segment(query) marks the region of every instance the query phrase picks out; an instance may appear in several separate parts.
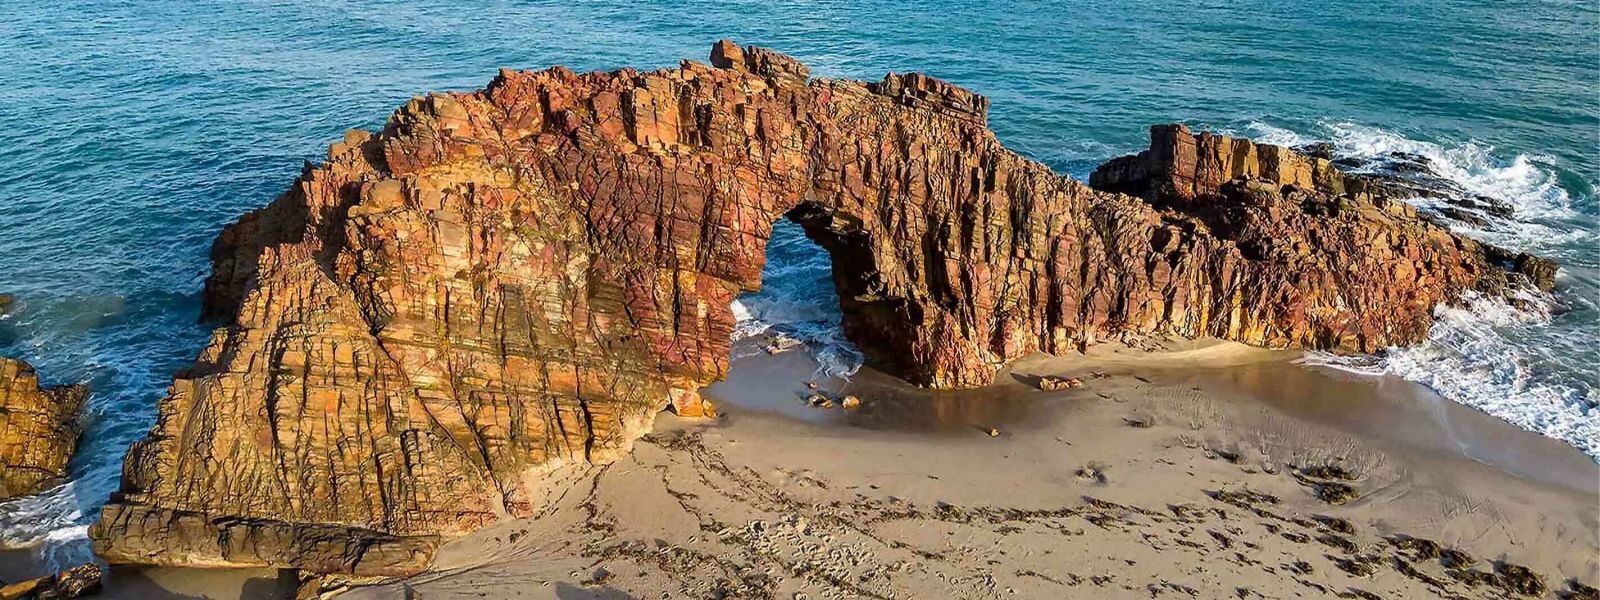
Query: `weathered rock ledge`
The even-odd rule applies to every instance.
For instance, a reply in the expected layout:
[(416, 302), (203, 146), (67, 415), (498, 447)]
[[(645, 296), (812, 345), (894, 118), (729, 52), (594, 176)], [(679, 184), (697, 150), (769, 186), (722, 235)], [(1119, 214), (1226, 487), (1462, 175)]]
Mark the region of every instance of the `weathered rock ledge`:
[(36, 373), (30, 365), (20, 360), (0, 358), (0, 500), (36, 493), (67, 476), (67, 468), (81, 433), (81, 416), (88, 394), (87, 388), (81, 384), (40, 388)]
[[(1065, 353), (1102, 341), (1154, 335), (1213, 336), (1259, 345), (1365, 351), (1422, 339), (1434, 306), (1505, 275), (1486, 248), (1419, 219), (1403, 206), (1248, 180), (1217, 193), (1162, 183), (1211, 182), (1212, 169), (1165, 168), (1163, 153), (1098, 179), (1129, 191), (1144, 180), (1185, 192), (1152, 200), (1093, 189), (1003, 148), (986, 126), (986, 98), (922, 74), (890, 75), (875, 83), (810, 78), (807, 68), (785, 55), (723, 41), (714, 47), (710, 62), (654, 72), (503, 71), (482, 91), (417, 97), (394, 114), (380, 133), (351, 131), (282, 196), (223, 231), (213, 249), (214, 271), (206, 286), (206, 314), (224, 322), (195, 365), (175, 378), (150, 436), (128, 452), (122, 487), (90, 533), (109, 562), (290, 566), (321, 572), (403, 576), (426, 567), (438, 542), (508, 515), (533, 515), (545, 502), (538, 485), (552, 468), (606, 462), (626, 452), (664, 406), (689, 415), (710, 412), (697, 391), (727, 374), (733, 298), (758, 287), (772, 223), (783, 216), (799, 222), (832, 256), (846, 333), (878, 367), (922, 386), (983, 386), (1005, 362), (1036, 352)], [(1214, 173), (1283, 178), (1285, 172), (1228, 168)]]
[[(1400, 218), (1398, 230), (1414, 236), (1426, 236), (1433, 230), (1418, 222), (1431, 220), (1403, 200), (1419, 192), (1414, 184), (1393, 177), (1344, 173), (1328, 158), (1304, 155), (1282, 147), (1207, 133), (1194, 134), (1181, 124), (1152, 126), (1150, 150), (1111, 160), (1090, 174), (1091, 187), (1138, 196), (1169, 213), (1182, 213), (1202, 221), (1219, 237), (1232, 240), (1253, 257), (1287, 265), (1298, 264), (1308, 242), (1365, 240), (1329, 229), (1352, 226), (1340, 213), (1377, 210)], [(1460, 255), (1477, 263), (1464, 266), (1457, 280), (1475, 282), (1462, 287), (1500, 295), (1525, 284), (1547, 292), (1555, 288), (1556, 263), (1525, 253), (1517, 253), (1454, 235)], [(1365, 249), (1378, 261), (1389, 263), (1397, 286), (1424, 283), (1411, 275), (1429, 275), (1434, 271), (1424, 264), (1414, 264), (1414, 272), (1400, 268), (1401, 257), (1381, 250)], [(1347, 252), (1345, 244), (1314, 245), (1328, 259), (1322, 266), (1334, 269), (1364, 258)], [(1372, 281), (1347, 281), (1342, 287), (1358, 292), (1369, 289)], [(1376, 233), (1388, 233), (1358, 220), (1353, 227)], [(1306, 217), (1288, 217), (1298, 211)], [(1370, 351), (1364, 344), (1353, 349)]]

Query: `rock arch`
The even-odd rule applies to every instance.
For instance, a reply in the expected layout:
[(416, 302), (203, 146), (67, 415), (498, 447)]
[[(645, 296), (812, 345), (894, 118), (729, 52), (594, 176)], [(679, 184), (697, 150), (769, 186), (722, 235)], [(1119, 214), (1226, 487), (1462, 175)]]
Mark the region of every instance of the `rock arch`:
[[(986, 127), (986, 98), (922, 74), (890, 75), (877, 83), (816, 79), (787, 55), (722, 41), (704, 63), (653, 72), (503, 71), (481, 92), (417, 97), (395, 113), (380, 133), (351, 132), (277, 200), (223, 231), (214, 248), (205, 312), (223, 322), (193, 368), (176, 376), (150, 436), (129, 450), (122, 487), (90, 534), (108, 562), (290, 566), (321, 572), (406, 575), (426, 566), (437, 543), (505, 516), (536, 512), (541, 475), (565, 465), (605, 462), (625, 453), (667, 401), (684, 414), (705, 412), (698, 390), (727, 374), (733, 297), (758, 286), (773, 221), (790, 215), (832, 254), (847, 334), (879, 367), (923, 386), (958, 387), (985, 385), (1005, 362), (1035, 352), (1064, 353), (1105, 339), (1149, 335), (1214, 336), (1268, 346), (1368, 350), (1421, 338), (1434, 305), (1478, 284), (1492, 268), (1480, 247), (1358, 191), (1339, 188), (1344, 217), (1303, 209), (1306, 192), (1330, 199), (1337, 172), (1312, 163), (1303, 183), (1223, 189), (1222, 180), (1265, 175), (1268, 157), (1247, 143), (1158, 129), (1160, 146), (1097, 177), (1134, 193), (1166, 193), (1184, 182), (1185, 203), (1098, 191), (1006, 150)], [(1297, 173), (1304, 159), (1272, 153), (1272, 173)]]

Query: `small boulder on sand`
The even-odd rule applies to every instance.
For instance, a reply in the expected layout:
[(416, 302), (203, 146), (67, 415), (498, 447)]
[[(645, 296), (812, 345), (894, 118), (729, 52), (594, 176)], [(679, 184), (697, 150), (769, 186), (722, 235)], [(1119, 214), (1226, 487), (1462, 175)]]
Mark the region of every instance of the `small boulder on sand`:
[(769, 342), (765, 347), (765, 352), (770, 355), (775, 355), (789, 350), (802, 345), (801, 341), (790, 338), (784, 337), (777, 337)]
[(1067, 378), (1051, 376), (1044, 376), (1039, 378), (1037, 385), (1039, 389), (1047, 391), (1058, 391), (1083, 386), (1083, 380), (1076, 378)]

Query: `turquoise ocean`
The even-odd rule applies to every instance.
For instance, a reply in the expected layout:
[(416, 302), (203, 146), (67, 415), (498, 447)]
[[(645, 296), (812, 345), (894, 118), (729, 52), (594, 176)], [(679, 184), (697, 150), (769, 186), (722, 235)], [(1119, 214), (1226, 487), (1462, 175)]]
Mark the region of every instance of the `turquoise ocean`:
[[(558, 64), (577, 70), (672, 67), (682, 58), (702, 60), (719, 37), (771, 47), (801, 58), (819, 76), (878, 79), (887, 71), (923, 71), (991, 97), (991, 126), (1009, 147), (1080, 179), (1104, 159), (1140, 150), (1151, 124), (1176, 121), (1280, 144), (1326, 143), (1352, 168), (1382, 171), (1398, 156), (1422, 166), (1442, 193), (1493, 198), (1512, 207), (1512, 214), (1456, 223), (1461, 230), (1497, 244), (1554, 258), (1562, 264), (1559, 289), (1524, 312), (1485, 299), (1441, 310), (1430, 340), (1378, 356), (1308, 355), (1307, 367), (1396, 375), (1600, 458), (1600, 203), (1600, 5), (1592, 0), (1319, 2), (1088, 1), (1041, 4), (978, 2), (493, 2), (427, 3), (371, 0), (280, 2), (9, 0), (0, 4), (0, 293), (15, 294), (18, 306), (0, 322), (0, 355), (27, 359), (49, 383), (85, 382), (93, 388), (88, 428), (68, 482), (47, 494), (0, 504), (0, 545), (44, 543), (45, 555), (65, 564), (87, 558), (84, 528), (117, 485), (122, 455), (148, 428), (172, 372), (192, 361), (209, 334), (196, 320), (210, 241), (223, 225), (268, 202), (347, 128), (378, 129), (391, 111), (415, 94), (481, 88), (500, 67), (539, 69)], [(791, 225), (780, 225), (771, 244), (764, 291), (738, 299), (739, 335), (778, 333), (804, 341), (829, 372), (849, 376), (861, 358), (841, 337), (826, 256)]]

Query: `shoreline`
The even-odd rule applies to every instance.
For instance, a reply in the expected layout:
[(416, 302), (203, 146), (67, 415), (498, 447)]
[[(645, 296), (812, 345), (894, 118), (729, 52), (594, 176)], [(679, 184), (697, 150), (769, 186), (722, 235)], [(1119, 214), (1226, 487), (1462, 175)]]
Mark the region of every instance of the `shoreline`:
[[(1287, 361), (1287, 354), (1208, 342), (1162, 354), (1095, 353), (1081, 357), (1025, 359), (1013, 365), (994, 387), (957, 392), (918, 391), (866, 370), (840, 391), (859, 395), (866, 404), (857, 412), (804, 406), (805, 382), (815, 366), (803, 352), (747, 358), (706, 395), (722, 401), (723, 419), (709, 424), (665, 416), (628, 458), (576, 479), (541, 519), (507, 523), (449, 545), (435, 572), (397, 584), (354, 590), (349, 598), (380, 598), (408, 589), (424, 597), (469, 597), (479, 592), (564, 597), (686, 596), (817, 597), (1142, 597), (1169, 592), (1279, 597), (1308, 592), (1406, 597), (1433, 589), (1476, 597), (1492, 588), (1462, 584), (1438, 560), (1399, 560), (1411, 554), (1390, 542), (1411, 535), (1478, 557), (1474, 570), (1487, 573), (1503, 561), (1539, 572), (1550, 590), (1566, 590), (1570, 578), (1592, 586), (1600, 569), (1593, 493), (1517, 477), (1497, 466), (1450, 454), (1434, 435), (1441, 422), (1455, 424), (1453, 439), (1512, 440), (1518, 468), (1574, 470), (1600, 479), (1600, 469), (1578, 451), (1466, 408), (1445, 408), (1446, 421), (1421, 419), (1414, 402), (1372, 382), (1344, 381)], [(1343, 466), (1354, 474), (1358, 497), (1338, 506), (1324, 502), (1286, 464)], [(1075, 390), (1040, 393), (1011, 375), (1106, 373)], [(1343, 395), (1346, 403), (1331, 408), (1327, 397), (1293, 398), (1295, 379)], [(1237, 500), (1254, 492), (1275, 502)]]
[[(344, 598), (556, 597), (560, 598), (701, 597), (721, 591), (731, 597), (1144, 597), (1163, 593), (1268, 597), (1366, 592), (1389, 598), (1440, 591), (1478, 597), (1493, 587), (1468, 587), (1438, 560), (1417, 559), (1390, 540), (1418, 537), (1478, 558), (1472, 570), (1490, 574), (1501, 561), (1537, 572), (1551, 591), (1567, 590), (1571, 578), (1592, 587), (1600, 576), (1600, 530), (1592, 509), (1600, 499), (1600, 466), (1576, 449), (1437, 396), (1414, 383), (1292, 363), (1299, 353), (1260, 350), (1225, 342), (1198, 342), (1157, 350), (1108, 348), (1073, 357), (1031, 357), (1012, 364), (992, 387), (958, 391), (924, 391), (867, 368), (848, 382), (820, 381), (822, 391), (862, 397), (861, 410), (815, 408), (804, 403), (816, 365), (806, 352), (739, 352), (728, 379), (705, 390), (724, 416), (699, 422), (662, 414), (652, 432), (618, 463), (555, 477), (542, 517), (503, 522), (445, 546), (433, 571), (408, 580), (347, 591)], [(273, 572), (118, 569), (107, 584), (107, 597), (231, 597), (245, 591), (289, 593)], [(1296, 474), (1291, 466), (1339, 466), (1352, 474), (1357, 497), (1337, 506), (1316, 498), (1317, 481)], [(1042, 392), (1028, 384), (1041, 374), (1083, 377), (1082, 388)]]

